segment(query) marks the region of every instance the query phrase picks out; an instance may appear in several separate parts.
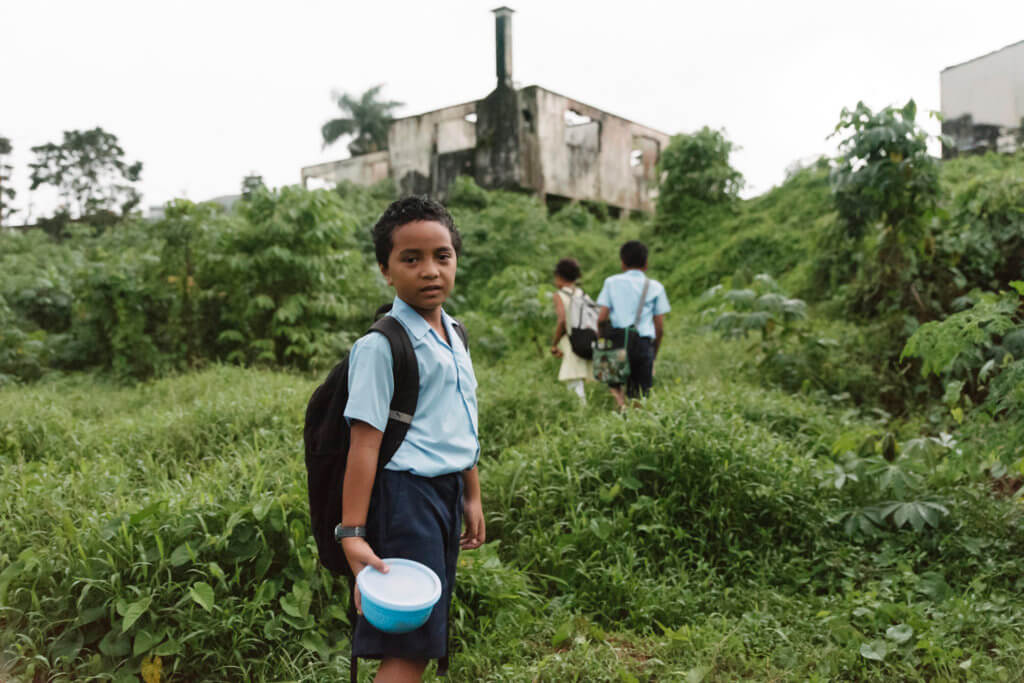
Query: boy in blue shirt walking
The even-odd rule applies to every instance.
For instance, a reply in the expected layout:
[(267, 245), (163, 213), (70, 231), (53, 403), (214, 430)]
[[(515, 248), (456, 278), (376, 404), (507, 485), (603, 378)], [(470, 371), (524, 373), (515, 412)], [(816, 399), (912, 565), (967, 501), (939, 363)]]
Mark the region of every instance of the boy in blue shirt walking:
[[(620, 259), (623, 272), (606, 278), (597, 300), (600, 310), (598, 319), (599, 323), (609, 320), (617, 335), (622, 335), (627, 328), (635, 327), (627, 347), (630, 369), (626, 387), (626, 395), (631, 398), (648, 395), (653, 382), (653, 365), (664, 336), (664, 315), (671, 310), (663, 284), (646, 277), (648, 249), (643, 243), (634, 240), (624, 243), (620, 249)], [(609, 384), (609, 388), (620, 409), (626, 407), (622, 386)]]
[[(476, 382), (470, 357), (443, 306), (454, 284), (461, 238), (449, 213), (441, 204), (424, 198), (410, 197), (391, 203), (372, 230), (378, 266), (396, 294), (390, 314), (402, 324), (414, 348), (419, 374), (418, 404), (405, 439), (377, 478), (377, 462), (394, 390), (391, 350), (387, 339), (378, 333), (365, 336), (356, 341), (349, 355), (349, 400), (343, 413), (350, 425), (350, 444), (343, 488), (342, 547), (354, 576), (367, 565), (388, 572), (380, 557), (401, 557), (421, 562), (434, 570), (442, 581), (442, 595), (426, 624), (407, 634), (392, 634), (379, 631), (360, 616), (353, 632), (353, 657), (382, 659), (375, 681), (420, 681), (429, 660), (447, 658), (447, 624), (459, 549), (477, 549), (486, 539), (477, 464), (479, 453)], [(357, 587), (353, 598), (359, 611), (360, 599)]]

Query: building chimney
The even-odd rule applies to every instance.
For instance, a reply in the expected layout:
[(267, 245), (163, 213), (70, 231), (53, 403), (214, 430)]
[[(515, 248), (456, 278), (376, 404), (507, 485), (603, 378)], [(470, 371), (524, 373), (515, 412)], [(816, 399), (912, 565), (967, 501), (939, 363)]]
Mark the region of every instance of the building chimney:
[(512, 37), (511, 22), (514, 11), (506, 6), (502, 6), (493, 10), (495, 17), (496, 41), (496, 72), (499, 87), (503, 85), (512, 86)]

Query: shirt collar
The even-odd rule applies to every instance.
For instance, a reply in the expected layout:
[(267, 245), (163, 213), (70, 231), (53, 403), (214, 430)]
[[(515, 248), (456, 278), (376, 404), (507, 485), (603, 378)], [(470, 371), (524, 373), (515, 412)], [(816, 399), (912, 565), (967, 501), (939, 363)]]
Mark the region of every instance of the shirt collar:
[[(390, 314), (404, 324), (414, 339), (418, 341), (431, 330), (429, 323), (414, 309), (400, 298), (396, 296), (393, 302)], [(449, 338), (453, 334), (451, 319), (442, 308), (441, 314), (444, 327), (448, 332)]]

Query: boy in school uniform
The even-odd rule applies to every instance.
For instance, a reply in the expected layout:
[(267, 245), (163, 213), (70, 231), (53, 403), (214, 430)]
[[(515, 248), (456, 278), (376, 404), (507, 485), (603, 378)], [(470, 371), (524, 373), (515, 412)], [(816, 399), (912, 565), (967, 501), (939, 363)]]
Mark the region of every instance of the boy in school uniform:
[[(442, 580), (442, 595), (425, 625), (405, 635), (380, 632), (360, 616), (353, 632), (353, 656), (382, 660), (375, 681), (420, 681), (429, 660), (447, 658), (447, 624), (459, 549), (477, 549), (486, 539), (477, 464), (479, 454), (476, 382), (470, 357), (443, 306), (454, 284), (461, 239), (450, 214), (442, 205), (426, 198), (410, 197), (391, 203), (372, 230), (379, 269), (397, 293), (390, 314), (403, 325), (414, 348), (420, 377), (417, 407), (405, 439), (377, 478), (378, 455), (394, 389), (391, 349), (384, 335), (367, 335), (356, 341), (349, 355), (349, 400), (343, 413), (350, 425), (351, 440), (343, 488), (342, 547), (354, 576), (367, 565), (388, 572), (380, 557), (400, 557), (417, 561), (431, 567)], [(361, 615), (360, 596), (356, 587), (354, 599)]]
[[(653, 365), (664, 336), (664, 315), (671, 310), (664, 287), (661, 283), (646, 276), (648, 249), (642, 242), (633, 240), (624, 243), (620, 249), (620, 259), (623, 272), (606, 278), (597, 300), (600, 310), (598, 318), (599, 323), (609, 321), (617, 336), (636, 322), (636, 336), (627, 345), (630, 373), (626, 388), (626, 397), (635, 398), (648, 396), (653, 382)], [(625, 407), (622, 385), (608, 385), (620, 409)]]

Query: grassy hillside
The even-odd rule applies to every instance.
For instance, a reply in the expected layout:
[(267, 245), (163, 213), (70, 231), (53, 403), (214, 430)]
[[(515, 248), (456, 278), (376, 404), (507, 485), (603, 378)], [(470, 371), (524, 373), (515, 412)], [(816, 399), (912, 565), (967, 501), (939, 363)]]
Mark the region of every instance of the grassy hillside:
[[(489, 541), (482, 550), (462, 554), (454, 615), (452, 680), (524, 681), (945, 680), (1017, 681), (1024, 673), (1024, 518), (1019, 483), (1024, 470), (1019, 407), (1024, 385), (1012, 350), (1015, 302), (999, 291), (1014, 271), (1024, 205), (1022, 159), (980, 159), (948, 163), (942, 171), (944, 215), (936, 215), (931, 251), (956, 290), (959, 311), (933, 322), (900, 315), (898, 331), (883, 338), (890, 322), (851, 311), (846, 290), (814, 288), (822, 244), (837, 221), (824, 164), (805, 169), (761, 197), (710, 212), (684, 233), (659, 233), (649, 221), (611, 221), (575, 205), (549, 217), (536, 200), (460, 185), (452, 203), (467, 245), (452, 307), (468, 324), (480, 387), (481, 467)], [(193, 289), (167, 280), (166, 235), (159, 231), (77, 236), (61, 244), (22, 242), (0, 277), (0, 363), (9, 383), (0, 392), (0, 672), (2, 680), (335, 681), (347, 673), (347, 596), (341, 582), (318, 569), (309, 530), (301, 446), (302, 410), (319, 376), (316, 360), (343, 346), (365, 325), (362, 303), (384, 294), (358, 237), (385, 197), (342, 187), (335, 198), (313, 193), (265, 197), (267, 216), (207, 216), (205, 243), (243, 245), (268, 238), (259, 225), (295, 240), (284, 216), (328, 211), (339, 232), (330, 272), (347, 274), (332, 285), (340, 307), (316, 324), (299, 316), (266, 334), (309, 335), (303, 361), (286, 370), (226, 337), (190, 360), (179, 325), (202, 320), (205, 338), (218, 339), (217, 320), (264, 330), (260, 312), (218, 303), (218, 287), (254, 279), (259, 259), (206, 260)], [(652, 244), (651, 274), (665, 282), (673, 305), (652, 397), (642, 408), (619, 414), (604, 388), (590, 384), (586, 408), (555, 381), (558, 362), (543, 352), (551, 326), (549, 271), (557, 257), (574, 254), (584, 262), (589, 292), (616, 269), (615, 248), (637, 235)], [(807, 315), (725, 339), (711, 325), (731, 305), (700, 298), (708, 287), (751, 288), (765, 283), (771, 274), (780, 292), (808, 300)], [(960, 343), (939, 376), (920, 377), (926, 360), (883, 357), (920, 328)], [(117, 326), (112, 312), (149, 301), (151, 328)], [(289, 241), (294, 265), (316, 251)], [(150, 380), (125, 383), (133, 370), (149, 368)], [(113, 356), (96, 355), (106, 338), (117, 346)], [(123, 265), (140, 279), (124, 280)]]
[[(861, 501), (834, 486), (833, 446), (847, 435), (878, 429), (878, 419), (752, 385), (728, 370), (743, 346), (719, 343), (691, 331), (693, 318), (674, 318), (655, 396), (645, 409), (620, 416), (596, 386), (585, 409), (554, 383), (554, 363), (525, 351), (499, 364), (479, 366), (485, 461), (481, 464), (491, 542), (482, 552), (464, 554), (455, 617), (454, 680), (734, 680), (740, 677), (791, 680), (979, 679), (1013, 681), (1024, 666), (1020, 596), (1024, 543), (1019, 506), (967, 477), (950, 477), (942, 466), (925, 475), (928, 493), (951, 511), (936, 529), (891, 531), (868, 538), (849, 538), (838, 520)], [(4, 565), (0, 580), (8, 676), (54, 670), (74, 679), (114, 673), (128, 681), (157, 655), (166, 680), (336, 680), (345, 669), (344, 595), (340, 584), (317, 569), (306, 525), (299, 419), (313, 382), (285, 374), (219, 367), (130, 389), (73, 379), (0, 392)]]

